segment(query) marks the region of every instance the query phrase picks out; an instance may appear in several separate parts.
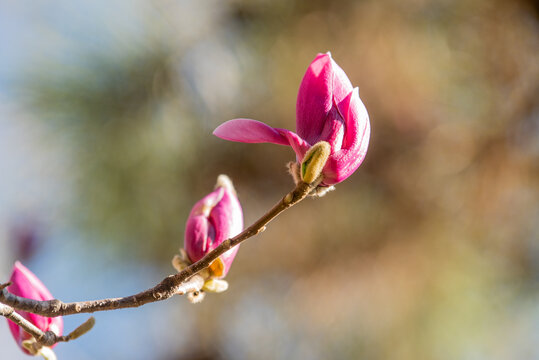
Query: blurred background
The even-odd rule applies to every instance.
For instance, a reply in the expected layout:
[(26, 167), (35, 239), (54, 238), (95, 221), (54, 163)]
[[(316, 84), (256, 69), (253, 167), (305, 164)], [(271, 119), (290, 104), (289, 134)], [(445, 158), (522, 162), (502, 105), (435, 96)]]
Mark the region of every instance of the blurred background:
[[(84, 337), (56, 348), (59, 359), (490, 359), (539, 359), (539, 50), (538, 5), (536, 1), (428, 0), (301, 1), (279, 0), (28, 1), (2, 0), (0, 8), (0, 275), (5, 282), (17, 258), (37, 274), (57, 298), (70, 301), (129, 295), (150, 287), (174, 271), (169, 262), (182, 244), (185, 221), (193, 203), (212, 190), (218, 174), (227, 173), (234, 181), (249, 225), (293, 187), (284, 165), (295, 157), (290, 148), (267, 144), (250, 145), (223, 141), (210, 134), (217, 125), (234, 117), (250, 117), (281, 128), (294, 129), (296, 93), (306, 68), (318, 52), (330, 51), (358, 89), (371, 117), (372, 134), (369, 153), (359, 170), (323, 199), (308, 199), (275, 220), (264, 233), (242, 245), (228, 278), (230, 290), (192, 306), (183, 296), (139, 308), (96, 314), (97, 326)], [(5, 323), (0, 325), (0, 351), (5, 359), (27, 359), (16, 346)], [(70, 331), (88, 316), (66, 317), (66, 331)]]

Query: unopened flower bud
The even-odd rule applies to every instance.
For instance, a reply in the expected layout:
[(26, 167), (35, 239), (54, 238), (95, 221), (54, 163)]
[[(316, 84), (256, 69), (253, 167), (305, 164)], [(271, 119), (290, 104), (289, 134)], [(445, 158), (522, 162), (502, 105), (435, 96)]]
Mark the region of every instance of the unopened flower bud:
[[(185, 233), (185, 250), (188, 257), (191, 262), (196, 262), (218, 246), (225, 240), (239, 234), (243, 228), (243, 216), (241, 206), (237, 198), (234, 188), (230, 179), (224, 175), (219, 175), (215, 190), (195, 204), (188, 218)], [(238, 250), (238, 245), (223, 254), (210, 265), (210, 270), (211, 276), (219, 278), (225, 277), (229, 270), (235, 256)]]
[[(345, 73), (332, 58), (330, 53), (319, 54), (309, 66), (300, 85), (296, 106), (296, 133), (285, 129), (271, 127), (259, 121), (248, 119), (233, 119), (222, 124), (214, 130), (214, 135), (226, 140), (249, 143), (271, 143), (291, 146), (296, 154), (296, 161), (298, 165), (303, 163), (305, 157), (313, 145), (321, 141), (326, 141), (330, 146), (330, 154), (321, 172), (322, 178), (321, 187), (328, 187), (336, 184), (348, 178), (360, 165), (364, 159), (367, 151), (370, 135), (370, 125), (368, 113), (359, 96), (359, 88), (354, 88)], [(293, 177), (297, 174), (293, 171)]]
[[(52, 295), (40, 280), (29, 270), (18, 261), (14, 265), (10, 280), (11, 284), (7, 289), (10, 293), (18, 296), (34, 300), (45, 301), (53, 299)], [(27, 354), (36, 355), (43, 352), (42, 356), (52, 356), (49, 348), (44, 347), (39, 350), (34, 346), (35, 340), (31, 335), (24, 331), (21, 327), (8, 319), (8, 325), (13, 336), (20, 348)], [(63, 328), (63, 320), (61, 316), (51, 318), (35, 314), (16, 310), (20, 315), (44, 332), (51, 331), (61, 337)]]

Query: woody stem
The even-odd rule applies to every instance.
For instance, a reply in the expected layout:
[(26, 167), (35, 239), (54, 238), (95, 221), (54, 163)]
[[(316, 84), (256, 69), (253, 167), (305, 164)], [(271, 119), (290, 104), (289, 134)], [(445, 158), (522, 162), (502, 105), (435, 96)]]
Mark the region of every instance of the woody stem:
[(165, 300), (177, 294), (184, 295), (189, 289), (185, 286), (185, 282), (207, 267), (222, 254), (246, 240), (264, 231), (267, 224), (284, 211), (306, 198), (321, 182), (320, 177), (311, 183), (299, 182), (294, 189), (285, 196), (267, 212), (250, 226), (236, 236), (226, 240), (202, 258), (176, 274), (168, 276), (151, 288), (136, 294), (124, 297), (66, 303), (56, 299), (41, 301), (24, 298), (9, 293), (6, 288), (7, 284), (0, 285), (0, 302), (15, 309), (49, 317), (55, 317), (76, 314), (136, 307), (150, 303)]

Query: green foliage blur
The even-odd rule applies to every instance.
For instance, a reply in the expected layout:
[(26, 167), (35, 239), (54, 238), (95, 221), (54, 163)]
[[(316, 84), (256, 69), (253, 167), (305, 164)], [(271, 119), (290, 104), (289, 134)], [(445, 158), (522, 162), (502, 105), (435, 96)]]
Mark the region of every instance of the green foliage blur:
[(266, 232), (242, 245), (228, 278), (231, 289), (222, 295), (209, 295), (203, 304), (192, 307), (198, 318), (199, 343), (178, 351), (178, 358), (307, 359), (538, 359), (539, 332), (539, 59), (538, 10), (531, 1), (425, 0), (305, 1), (231, 0), (194, 6), (190, 14), (178, 10), (176, 2), (152, 1), (145, 16), (137, 36), (119, 36), (109, 23), (111, 40), (105, 47), (73, 44), (67, 62), (37, 59), (19, 89), (27, 105), (50, 130), (52, 140), (65, 142), (76, 187), (68, 219), (96, 243), (125, 261), (158, 263), (172, 272), (169, 261), (182, 244), (185, 221), (193, 203), (212, 190), (218, 174), (226, 173), (234, 180), (249, 225), (294, 186), (284, 165), (295, 157), (289, 148), (266, 144), (229, 143), (210, 135), (214, 128), (231, 117), (256, 118), (275, 127), (294, 129), (296, 93), (305, 70), (317, 53), (329, 51), (358, 88), (371, 117), (372, 136), (366, 160), (356, 173), (324, 198), (306, 200), (271, 223)]

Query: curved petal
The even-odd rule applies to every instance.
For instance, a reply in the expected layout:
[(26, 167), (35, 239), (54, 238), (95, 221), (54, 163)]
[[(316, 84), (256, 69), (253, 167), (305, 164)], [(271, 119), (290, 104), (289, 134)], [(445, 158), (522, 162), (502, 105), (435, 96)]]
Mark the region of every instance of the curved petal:
[[(188, 256), (192, 262), (196, 262), (218, 246), (225, 240), (230, 238), (240, 233), (243, 229), (243, 215), (241, 207), (230, 179), (224, 175), (219, 175), (217, 182), (217, 188), (212, 192), (196, 203), (191, 211), (186, 225), (184, 246)], [(224, 266), (222, 275), (219, 277), (224, 277), (227, 273), (237, 252), (240, 247), (235, 247), (220, 256)]]
[(185, 245), (185, 250), (189, 258), (193, 263), (199, 260), (207, 253), (209, 245), (212, 243), (215, 236), (215, 230), (208, 220), (208, 218), (203, 214), (192, 216), (189, 217), (186, 225), (184, 247)]
[(226, 122), (217, 127), (214, 131), (213, 134), (225, 140), (248, 143), (265, 143), (263, 142), (273, 143), (281, 145), (289, 145), (287, 139), (280, 135), (280, 133), (273, 128), (259, 121), (248, 119), (234, 119)]
[(298, 135), (308, 142), (312, 144), (324, 139), (320, 137), (324, 129), (326, 118), (333, 106), (334, 102), (339, 103), (353, 90), (352, 85), (345, 73), (333, 60), (330, 53), (318, 54), (310, 65), (305, 74), (299, 89), (296, 107), (296, 128)]
[(324, 175), (323, 185), (333, 185), (344, 180), (352, 174), (360, 165), (363, 161), (366, 155), (369, 143), (370, 135), (370, 122), (365, 108), (358, 95), (356, 90), (350, 98), (346, 120), (348, 125), (345, 137), (343, 149), (331, 155), (323, 171)]
[(334, 103), (334, 107), (331, 109), (326, 118), (322, 133), (319, 137), (319, 141), (325, 141), (329, 143), (331, 147), (331, 151), (334, 152), (339, 151), (342, 147), (343, 140), (345, 132), (345, 122), (344, 118), (339, 111), (338, 107)]
[(341, 114), (344, 114), (345, 126), (345, 133), (342, 145), (342, 149), (353, 149), (361, 147), (363, 140), (367, 135), (367, 145), (368, 143), (368, 138), (370, 134), (365, 134), (369, 121), (369, 116), (365, 107), (359, 96), (359, 89), (356, 87), (338, 106)]
[(36, 300), (49, 300), (53, 298), (50, 292), (40, 280), (28, 269), (18, 261), (16, 260), (10, 280), (12, 283), (8, 288), (10, 292), (16, 295)]
[(196, 262), (205, 255), (213, 242), (215, 238), (215, 230), (209, 219), (210, 214), (214, 207), (218, 205), (224, 195), (224, 188), (218, 188), (197, 202), (193, 207), (188, 218), (185, 231), (184, 245), (188, 256), (192, 262)]
[(363, 140), (358, 152), (354, 152), (344, 149), (330, 156), (323, 172), (324, 174), (324, 180), (322, 184), (329, 186), (341, 182), (350, 176), (360, 166), (364, 159), (367, 151), (369, 141), (370, 125), (368, 124), (365, 132), (366, 136)]
[(241, 206), (235, 195), (231, 193), (227, 188), (220, 202), (214, 207), (210, 213), (209, 220), (217, 230), (215, 238), (215, 243), (220, 244), (225, 240), (239, 234), (243, 228), (243, 216)]
[(331, 58), (331, 61), (333, 73), (333, 83), (332, 94), (334, 102), (338, 104), (342, 101), (347, 97), (349, 93), (353, 91), (353, 87), (351, 82), (346, 74), (342, 68)]
[[(42, 282), (28, 269), (17, 260), (14, 266), (10, 281), (12, 284), (6, 289), (15, 295), (36, 300), (49, 300), (53, 299), (52, 295)], [(41, 330), (46, 331), (53, 330), (57, 335), (61, 335), (63, 330), (63, 317), (50, 318), (21, 311), (17, 312), (32, 323)], [(17, 325), (10, 321), (8, 321), (11, 332), (20, 346), (22, 341), (30, 338), (31, 336), (25, 332)], [(28, 353), (22, 346), (23, 352)]]
[(248, 119), (233, 119), (222, 124), (214, 130), (213, 134), (226, 140), (249, 143), (272, 143), (282, 145), (287, 145), (291, 146), (296, 154), (297, 161), (301, 161), (305, 153), (310, 147), (309, 143), (290, 130), (278, 128), (273, 128), (259, 121)]
[[(224, 194), (221, 200), (212, 210), (209, 217), (209, 220), (215, 230), (215, 236), (214, 240), (209, 246), (208, 251), (212, 250), (219, 245), (225, 240), (235, 236), (243, 230), (243, 215), (241, 206), (235, 194), (230, 189), (225, 189)], [(236, 254), (239, 249), (239, 245), (220, 256), (224, 263), (224, 269), (221, 277), (225, 277), (228, 272)]]

